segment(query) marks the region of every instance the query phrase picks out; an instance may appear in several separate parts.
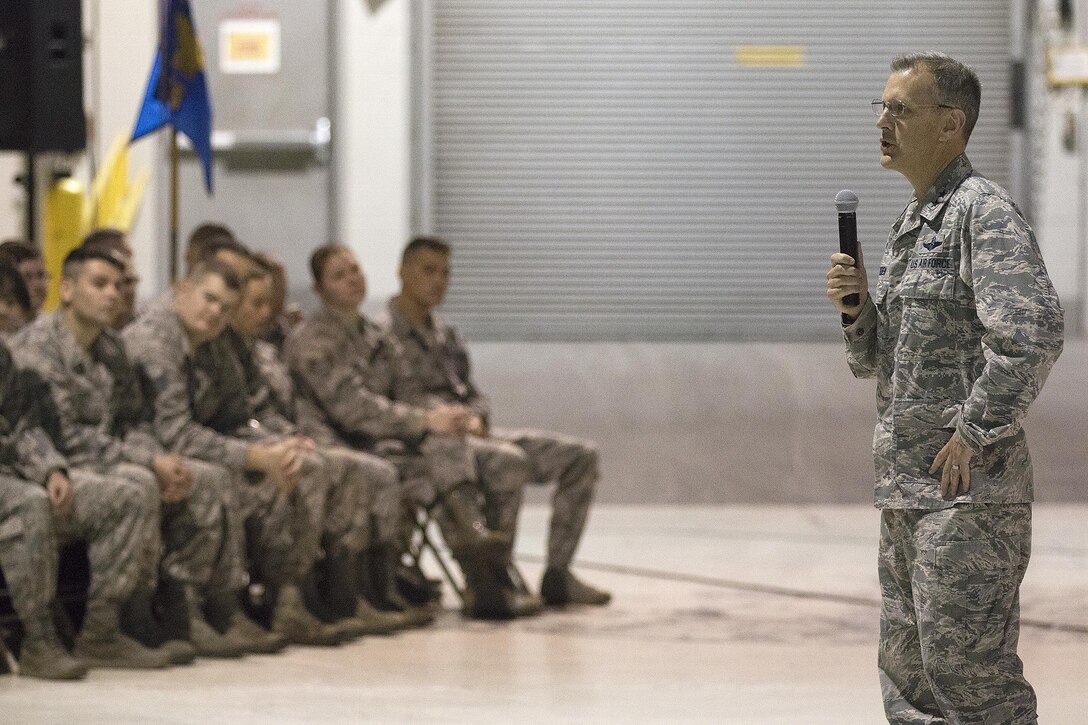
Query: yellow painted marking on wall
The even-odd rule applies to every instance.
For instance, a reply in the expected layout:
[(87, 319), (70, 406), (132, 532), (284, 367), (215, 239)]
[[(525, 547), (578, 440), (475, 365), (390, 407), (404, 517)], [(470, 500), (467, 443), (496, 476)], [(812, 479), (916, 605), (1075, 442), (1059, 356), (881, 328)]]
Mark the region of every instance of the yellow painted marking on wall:
[(754, 45), (752, 46), (737, 46), (735, 53), (735, 58), (737, 63), (742, 66), (753, 67), (803, 67), (805, 63), (805, 49), (801, 46)]

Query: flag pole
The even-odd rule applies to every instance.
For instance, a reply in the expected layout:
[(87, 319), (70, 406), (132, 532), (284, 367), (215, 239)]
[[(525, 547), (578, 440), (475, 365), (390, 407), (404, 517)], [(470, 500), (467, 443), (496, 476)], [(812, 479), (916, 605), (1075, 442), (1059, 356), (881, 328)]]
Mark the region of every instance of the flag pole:
[(178, 271), (179, 203), (179, 157), (177, 143), (177, 129), (171, 124), (170, 129), (170, 253), (170, 278), (171, 284), (177, 281)]

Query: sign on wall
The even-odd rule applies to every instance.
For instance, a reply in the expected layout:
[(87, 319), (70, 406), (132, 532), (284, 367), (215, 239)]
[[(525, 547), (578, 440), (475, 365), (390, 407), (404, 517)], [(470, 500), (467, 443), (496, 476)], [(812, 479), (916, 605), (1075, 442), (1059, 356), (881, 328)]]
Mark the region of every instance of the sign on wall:
[(220, 72), (226, 74), (274, 74), (280, 72), (281, 62), (281, 22), (276, 19), (229, 19), (221, 22), (219, 28), (220, 51), (219, 56)]

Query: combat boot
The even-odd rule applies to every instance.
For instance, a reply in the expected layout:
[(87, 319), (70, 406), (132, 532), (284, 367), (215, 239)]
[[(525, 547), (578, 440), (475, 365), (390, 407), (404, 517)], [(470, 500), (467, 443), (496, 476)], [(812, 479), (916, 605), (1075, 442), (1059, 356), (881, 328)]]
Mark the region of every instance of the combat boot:
[(512, 619), (517, 616), (513, 592), (506, 588), (491, 561), (481, 561), (478, 557), (455, 551), (454, 555), (460, 565), (465, 581), (463, 615), (470, 618), (490, 620), (501, 620)]
[(611, 594), (607, 592), (588, 585), (576, 578), (570, 570), (553, 567), (548, 567), (543, 576), (540, 589), (542, 597), (548, 606), (559, 607), (570, 605), (584, 605), (603, 606), (608, 604), (611, 600)]
[(171, 638), (156, 619), (153, 609), (153, 599), (150, 591), (140, 587), (122, 605), (119, 612), (119, 625), (122, 632), (151, 650), (159, 650), (165, 653), (172, 665), (191, 664), (195, 659), (198, 651), (187, 641)]
[(54, 680), (73, 680), (85, 678), (88, 669), (85, 664), (72, 656), (62, 645), (56, 633), (48, 613), (25, 623), (25, 634), (19, 660), (19, 674), (23, 676)]
[(329, 647), (339, 645), (343, 639), (331, 626), (320, 621), (305, 608), (302, 595), (298, 586), (293, 584), (285, 584), (280, 588), (278, 600), (273, 611), (271, 626), (272, 631), (282, 635), (292, 644)]
[(397, 613), (385, 613), (372, 606), (368, 596), (369, 584), (357, 555), (342, 552), (326, 556), (321, 565), (325, 575), (323, 590), (330, 609), (338, 616), (347, 616), (364, 627), (364, 635), (387, 635), (408, 627), (406, 620)]
[(364, 623), (368, 628), (367, 634), (381, 636), (388, 635), (411, 627), (406, 618), (399, 613), (381, 611), (376, 608), (364, 597), (360, 597), (357, 601), (354, 613), (354, 617)]
[[(323, 576), (323, 582), (318, 582), (318, 571), (312, 570), (301, 579), (299, 584), (305, 609), (317, 620), (337, 634), (341, 642), (345, 642), (357, 639), (367, 634), (367, 626), (354, 616), (355, 595), (353, 582), (350, 577), (346, 582), (332, 576)], [(331, 557), (326, 556), (321, 563), (323, 569)], [(326, 599), (327, 594), (331, 599)]]
[(72, 654), (91, 668), (146, 669), (160, 669), (170, 666), (169, 656), (162, 651), (150, 649), (124, 634), (119, 630), (117, 605), (108, 603), (90, 602), (82, 629), (77, 639)]
[(287, 645), (287, 639), (280, 634), (265, 629), (250, 619), (239, 609), (234, 612), (230, 619), (228, 629), (223, 633), (223, 637), (246, 653), (261, 654), (274, 654), (283, 650)]
[(496, 566), (497, 575), (502, 582), (504, 587), (512, 593), (511, 603), (516, 617), (534, 616), (544, 610), (545, 603), (542, 597), (534, 594), (529, 590), (512, 562), (508, 559), (505, 563)]
[(360, 580), (368, 583), (365, 587), (370, 602), (377, 610), (401, 615), (409, 627), (421, 627), (434, 623), (435, 615), (430, 606), (412, 606), (398, 591), (396, 581), (396, 573), (400, 563), (400, 553), (396, 546), (387, 543), (376, 545), (368, 551), (360, 553), (358, 570)]
[(190, 635), (190, 642), (194, 647), (200, 657), (224, 659), (238, 659), (244, 656), (247, 650), (236, 641), (221, 634), (206, 621), (201, 604), (200, 597), (192, 587), (187, 587), (185, 593), (186, 605), (188, 612), (188, 627)]
[(439, 494), (439, 505), (435, 511), (435, 518), (450, 548), (476, 555), (498, 560), (510, 549), (511, 541), (507, 535), (492, 530), (487, 527), (485, 519), (471, 487), (460, 486), (452, 490)]

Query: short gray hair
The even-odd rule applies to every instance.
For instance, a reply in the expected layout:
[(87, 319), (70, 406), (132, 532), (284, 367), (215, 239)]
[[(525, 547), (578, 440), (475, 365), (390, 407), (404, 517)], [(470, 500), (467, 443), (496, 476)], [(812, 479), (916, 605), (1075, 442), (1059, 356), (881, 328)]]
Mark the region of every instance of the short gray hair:
[(941, 52), (930, 51), (897, 56), (891, 63), (892, 72), (915, 70), (921, 67), (929, 71), (934, 79), (938, 103), (950, 105), (962, 110), (966, 117), (964, 129), (964, 141), (968, 141), (978, 118), (981, 100), (981, 86), (977, 75), (973, 69)]

